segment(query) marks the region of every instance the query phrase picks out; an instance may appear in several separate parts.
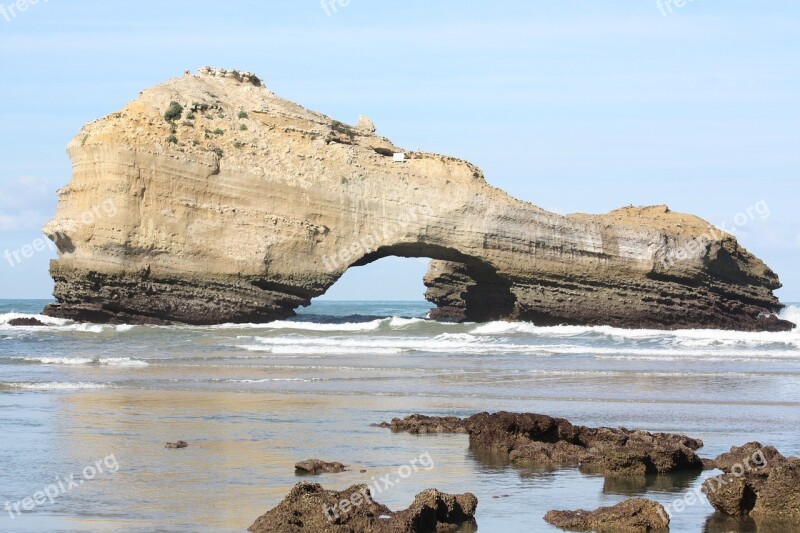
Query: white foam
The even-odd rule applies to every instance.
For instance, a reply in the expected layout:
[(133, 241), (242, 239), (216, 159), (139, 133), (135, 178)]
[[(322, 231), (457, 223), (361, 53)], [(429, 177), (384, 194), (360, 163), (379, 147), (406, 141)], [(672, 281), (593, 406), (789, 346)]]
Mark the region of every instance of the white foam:
[(378, 329), (387, 319), (377, 319), (369, 322), (353, 323), (340, 323), (342, 324), (287, 321), (277, 321), (262, 325), (261, 327), (267, 329), (282, 329), (306, 331), (343, 332), (373, 331)]
[[(641, 329), (624, 329), (607, 326), (537, 326), (532, 323), (497, 321), (477, 326), (469, 332), (474, 335), (500, 336), (505, 335), (519, 335), (550, 338), (555, 337), (605, 337), (616, 342), (639, 341), (656, 341), (666, 345), (693, 347), (711, 347), (720, 346), (757, 348), (783, 343), (787, 349), (800, 349), (800, 330), (785, 332), (751, 332), (703, 329), (663, 330)], [(782, 312), (781, 317), (790, 320), (800, 320), (800, 309), (796, 306), (790, 306)]]
[(428, 322), (429, 321), (424, 319), (418, 318), (412, 318), (392, 317), (389, 321), (389, 326), (393, 328), (402, 328), (424, 322)]
[(218, 380), (221, 381), (231, 383), (256, 383), (279, 382), (310, 382), (318, 380), (303, 378), (267, 378), (258, 380), (250, 379), (236, 379)]
[(82, 382), (23, 382), (21, 383), (3, 383), (1, 384), (9, 387), (30, 390), (86, 390), (103, 389), (108, 388), (108, 385), (98, 383)]
[(210, 326), (176, 326), (187, 328), (236, 329), (260, 329), (306, 331), (335, 332), (363, 332), (375, 331), (382, 328), (391, 329), (405, 329), (418, 324), (431, 323), (440, 327), (459, 326), (459, 324), (453, 324), (437, 322), (424, 318), (407, 318), (394, 316), (365, 322), (325, 323), (288, 320), (281, 320), (267, 323), (229, 324)]
[(800, 306), (796, 305), (789, 305), (782, 310), (779, 314), (779, 317), (783, 319), (794, 323), (800, 327)]
[(95, 333), (102, 333), (104, 329), (103, 325), (87, 323), (81, 323), (79, 324), (72, 325), (69, 329), (73, 331)]
[[(662, 339), (647, 338), (641, 341), (616, 342), (610, 346), (607, 338), (570, 339), (538, 337), (536, 343), (509, 343), (493, 336), (480, 336), (469, 333), (446, 333), (433, 337), (414, 337), (380, 336), (356, 337), (348, 336), (318, 337), (307, 335), (237, 337), (243, 341), (235, 347), (252, 352), (304, 355), (359, 354), (389, 355), (408, 352), (451, 353), (461, 355), (524, 355), (532, 357), (567, 355), (580, 355), (599, 358), (620, 357), (665, 360), (686, 359), (711, 360), (708, 358), (769, 358), (800, 359), (800, 345), (786, 337), (781, 343), (781, 334), (770, 334), (761, 341), (758, 336), (747, 340), (737, 338), (727, 339), (703, 333), (697, 338), (692, 337), (696, 332), (688, 332), (686, 337), (676, 336), (674, 332), (660, 332)], [(737, 332), (717, 332), (721, 335), (737, 334)], [(548, 344), (547, 340), (563, 341)], [(743, 333), (742, 335), (760, 335)]]
[[(467, 333), (444, 333), (435, 337), (434, 340), (455, 342), (468, 343), (481, 342), (482, 339), (474, 335)], [(485, 342), (485, 339), (482, 340)]]
[(265, 337), (237, 337), (257, 342), (258, 344), (245, 343), (236, 346), (249, 351), (291, 354), (393, 354), (410, 351), (439, 353), (476, 354), (505, 353), (520, 353), (532, 355), (547, 355), (542, 347), (522, 344), (507, 344), (497, 343), (491, 338), (482, 339), (468, 334), (456, 335), (452, 338), (445, 338), (441, 335), (434, 338), (426, 337), (415, 338), (382, 336), (378, 337), (313, 337), (309, 336)]
[(102, 358), (97, 360), (97, 362), (104, 365), (124, 367), (144, 367), (149, 366), (149, 363), (145, 361), (133, 359), (126, 357), (120, 358)]
[(83, 365), (92, 363), (94, 359), (88, 358), (80, 358), (58, 357), (25, 357), (21, 359), (28, 362), (36, 362), (47, 365)]
[(270, 353), (278, 355), (329, 355), (352, 354), (363, 354), (390, 355), (402, 353), (404, 351), (402, 348), (370, 347), (349, 347), (343, 346), (339, 347), (331, 346), (311, 345), (301, 346), (303, 345), (293, 346), (288, 345), (270, 346), (261, 344), (259, 345), (237, 345), (236, 347), (252, 352), (261, 352)]
[[(72, 332), (101, 333), (109, 329), (119, 332), (126, 332), (131, 330), (137, 326), (125, 324), (114, 326), (105, 326), (100, 324), (86, 323), (76, 323), (70, 320), (56, 318), (39, 314), (30, 314), (13, 312), (0, 314), (0, 330), (6, 331), (13, 330), (51, 332), (55, 331), (60, 332)], [(49, 327), (33, 326), (10, 326), (9, 322), (14, 319), (25, 319), (25, 318), (37, 320)]]
[(145, 361), (133, 359), (127, 357), (117, 358), (97, 358), (97, 359), (81, 357), (22, 357), (17, 359), (29, 362), (39, 363), (47, 365), (81, 365), (96, 364), (112, 366), (131, 367), (144, 367), (150, 365)]

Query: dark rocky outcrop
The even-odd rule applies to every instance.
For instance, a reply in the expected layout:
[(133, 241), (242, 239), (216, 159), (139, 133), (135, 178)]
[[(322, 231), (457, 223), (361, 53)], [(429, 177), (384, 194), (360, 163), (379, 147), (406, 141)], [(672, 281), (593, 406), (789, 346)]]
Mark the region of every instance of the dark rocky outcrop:
[(672, 212), (664, 205), (622, 208), (604, 215), (558, 215), (516, 199), (488, 184), (479, 168), (467, 162), (443, 155), (406, 151), (374, 133), (374, 124), (364, 119), (354, 128), (274, 95), (251, 73), (205, 68), (146, 90), (120, 111), (86, 125), (67, 146), (74, 170), (70, 183), (59, 191), (57, 212), (44, 230), (58, 248), (59, 258), (50, 265), (58, 303), (45, 309), (47, 315), (87, 321), (140, 324), (260, 322), (286, 318), (331, 287), (347, 270), (389, 256), (433, 258), (425, 279), (427, 298), (438, 306), (431, 316), (449, 320), (523, 320), (543, 324), (578, 324), (671, 329), (689, 327), (779, 331), (795, 327), (773, 315), (783, 307), (773, 292), (781, 286), (777, 275), (738, 243), (735, 237), (694, 216)]
[(453, 417), (433, 417), (415, 415), (381, 424), (393, 431), (417, 433), (468, 433), (470, 446), (477, 449), (508, 454), (509, 460), (515, 464), (578, 465), (584, 471), (601, 473), (607, 476), (644, 476), (648, 474), (663, 474), (682, 471), (701, 471), (704, 467), (703, 461), (693, 452), (702, 446), (702, 441), (682, 435), (636, 431), (620, 428), (592, 428), (574, 425), (565, 419), (530, 413), (499, 412), (494, 414), (480, 413), (465, 419)]
[(446, 433), (467, 433), (466, 425), (467, 419), (455, 417), (435, 417), (418, 414), (415, 414), (401, 419), (394, 418), (391, 422), (384, 422), (374, 425), (377, 427), (387, 428), (395, 432), (405, 432), (413, 434)]
[(347, 466), (338, 462), (328, 462), (317, 459), (308, 459), (295, 464), (295, 469), (298, 474), (314, 475), (324, 473), (340, 473), (347, 470)]
[(703, 489), (714, 508), (722, 514), (733, 516), (751, 515), (757, 522), (766, 520), (775, 521), (800, 520), (800, 458), (785, 458), (772, 446), (763, 446), (757, 442), (751, 442), (719, 456), (715, 461), (723, 473), (704, 482)]
[(181, 441), (173, 442), (168, 442), (165, 444), (165, 448), (172, 449), (180, 449), (187, 448), (189, 444), (185, 441), (179, 440)]
[(478, 500), (473, 494), (452, 495), (429, 489), (419, 493), (409, 508), (395, 513), (384, 505), (374, 501), (367, 485), (355, 485), (341, 492), (323, 489), (320, 484), (298, 483), (281, 503), (257, 519), (248, 530), (253, 533), (363, 533), (434, 533), (467, 523), (473, 523)]
[(659, 503), (645, 499), (638, 498), (626, 500), (614, 506), (600, 508), (594, 511), (579, 510), (575, 511), (550, 511), (544, 516), (545, 521), (557, 527), (571, 531), (618, 532), (637, 532), (668, 531), (669, 519), (665, 509)]
[(45, 327), (45, 324), (39, 320), (31, 317), (32, 318), (15, 318), (8, 321), (8, 325), (16, 327)]

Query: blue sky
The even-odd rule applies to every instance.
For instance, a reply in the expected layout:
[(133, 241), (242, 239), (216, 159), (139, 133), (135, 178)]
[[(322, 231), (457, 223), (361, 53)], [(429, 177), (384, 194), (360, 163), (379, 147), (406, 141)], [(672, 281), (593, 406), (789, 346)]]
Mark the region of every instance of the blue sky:
[[(426, 1), (383, 2), (356, 0), (324, 10), (318, 0), (197, 2), (42, 0), (13, 16), (0, 16), (0, 125), (0, 254), (33, 242), (55, 209), (55, 190), (69, 181), (70, 166), (64, 147), (83, 124), (119, 109), (142, 89), (206, 64), (255, 71), (275, 93), (348, 123), (361, 114), (371, 116), (381, 134), (410, 149), (421, 148), (467, 159), (483, 168), (489, 182), (522, 199), (558, 212), (603, 212), (625, 205), (668, 204), (673, 210), (691, 212), (734, 231), (743, 245), (770, 264), (786, 285), (778, 294), (786, 301), (800, 301), (800, 205), (800, 1), (695, 0), (660, 10), (655, 0), (603, 2), (577, 1)], [(424, 261), (387, 259), (350, 271), (326, 296), (341, 299), (420, 299)], [(46, 269), (53, 254), (47, 249), (14, 267), (0, 257), (0, 298), (48, 298), (53, 287)], [(769, 207), (767, 216), (737, 216), (761, 202)], [(0, 0), (7, 12), (12, 0)]]

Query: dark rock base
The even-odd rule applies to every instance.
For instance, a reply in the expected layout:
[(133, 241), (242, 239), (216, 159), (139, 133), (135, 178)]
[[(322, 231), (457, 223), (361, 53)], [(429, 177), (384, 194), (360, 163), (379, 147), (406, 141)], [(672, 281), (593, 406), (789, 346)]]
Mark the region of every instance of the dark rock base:
[(125, 277), (88, 272), (67, 274), (60, 272), (55, 263), (50, 267), (55, 283), (54, 294), (59, 303), (45, 307), (44, 315), (84, 322), (120, 324), (155, 325), (185, 324), (210, 325), (225, 323), (262, 323), (294, 316), (294, 309), (302, 305), (308, 305), (310, 299), (302, 295), (284, 292), (278, 287), (266, 288), (260, 279), (234, 277), (222, 279), (154, 279), (146, 275)]

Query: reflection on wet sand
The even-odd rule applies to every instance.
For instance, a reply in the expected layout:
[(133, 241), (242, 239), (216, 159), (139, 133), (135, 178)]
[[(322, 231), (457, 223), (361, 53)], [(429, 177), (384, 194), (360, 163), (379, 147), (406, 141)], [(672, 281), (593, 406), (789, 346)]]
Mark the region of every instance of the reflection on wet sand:
[[(412, 477), (374, 497), (393, 508), (407, 507), (416, 493), (428, 487), (463, 487), (473, 475), (468, 462), (463, 460), (463, 439), (444, 438), (432, 443), (413, 438), (393, 436), (370, 425), (351, 404), (369, 404), (372, 409), (394, 410), (396, 399), (343, 399), (337, 396), (306, 396), (194, 391), (121, 391), (103, 390), (58, 397), (59, 414), (57, 418), (58, 452), (64, 464), (79, 465), (90, 464), (94, 458), (114, 453), (121, 467), (111, 479), (81, 487), (79, 497), (96, 504), (84, 510), (98, 528), (104, 527), (102, 517), (125, 513), (138, 527), (183, 527), (187, 524), (203, 524), (215, 530), (242, 530), (269, 508), (279, 502), (298, 481), (293, 464), (302, 458), (321, 456), (358, 466), (349, 472), (303, 478), (338, 489), (385, 475), (419, 455), (421, 449), (428, 450), (437, 466), (429, 472), (421, 469)], [(188, 441), (189, 447), (181, 450), (165, 449), (164, 442), (178, 440)]]

